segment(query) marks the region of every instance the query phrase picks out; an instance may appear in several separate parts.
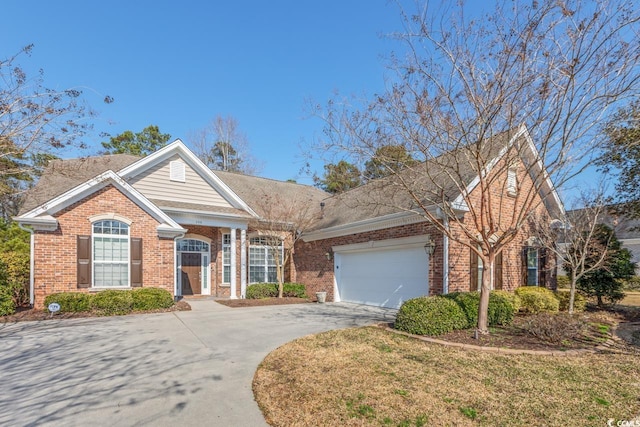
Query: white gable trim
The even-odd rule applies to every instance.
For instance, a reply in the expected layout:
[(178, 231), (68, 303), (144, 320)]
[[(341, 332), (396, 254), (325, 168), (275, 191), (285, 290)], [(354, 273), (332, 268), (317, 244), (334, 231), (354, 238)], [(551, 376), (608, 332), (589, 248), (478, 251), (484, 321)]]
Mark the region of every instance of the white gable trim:
[(160, 224), (158, 227), (159, 232), (179, 234), (186, 231), (182, 227), (114, 172), (109, 170), (79, 185), (47, 202), (16, 218), (19, 223), (28, 224), (48, 223), (53, 225), (53, 220), (57, 222), (51, 215), (83, 199), (108, 185), (113, 185), (120, 191), (131, 199), (140, 207), (157, 220)]
[[(528, 147), (531, 151), (537, 165), (540, 171), (545, 171), (545, 183), (549, 188), (549, 193), (562, 215), (566, 214), (565, 213), (564, 207), (555, 188), (549, 176), (546, 172), (538, 151), (525, 125), (523, 124), (505, 146), (500, 151), (496, 157), (489, 162), (481, 176), (487, 176), (495, 166), (506, 154), (510, 147), (514, 145), (518, 138), (523, 137), (526, 142)], [(470, 194), (480, 183), (480, 176), (476, 176), (468, 185), (463, 193), (459, 194), (452, 203), (452, 207), (456, 209), (469, 211), (464, 195)], [(544, 200), (550, 195), (540, 195)]]
[(177, 154), (226, 200), (234, 207), (246, 211), (255, 217), (259, 217), (247, 204), (210, 169), (196, 156), (186, 146), (180, 139), (176, 139), (174, 142), (147, 156), (119, 171), (119, 175), (127, 181), (131, 178), (167, 159), (176, 154)]

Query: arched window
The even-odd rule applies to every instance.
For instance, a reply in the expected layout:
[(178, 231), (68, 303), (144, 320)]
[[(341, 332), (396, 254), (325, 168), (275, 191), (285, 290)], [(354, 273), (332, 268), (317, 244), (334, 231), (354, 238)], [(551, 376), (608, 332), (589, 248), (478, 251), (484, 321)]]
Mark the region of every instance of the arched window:
[(93, 287), (130, 287), (130, 282), (129, 225), (123, 222), (115, 220), (101, 220), (93, 223), (92, 231), (93, 263)]
[(206, 253), (209, 252), (209, 244), (203, 241), (194, 239), (183, 239), (178, 242), (177, 250), (183, 252), (202, 252)]

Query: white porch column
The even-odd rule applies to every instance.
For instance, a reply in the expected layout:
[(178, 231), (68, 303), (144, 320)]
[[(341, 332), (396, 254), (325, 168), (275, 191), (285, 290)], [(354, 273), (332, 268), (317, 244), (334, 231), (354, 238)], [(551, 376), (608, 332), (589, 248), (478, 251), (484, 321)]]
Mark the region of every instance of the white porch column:
[(241, 298), (246, 298), (247, 274), (247, 264), (246, 241), (246, 230), (241, 228), (241, 235), (240, 244), (241, 246), (240, 251), (240, 255), (241, 259), (240, 264), (241, 272), (240, 270), (241, 284)]
[(237, 299), (236, 290), (236, 276), (237, 272), (236, 247), (236, 229), (231, 227), (230, 236), (230, 268), (231, 272), (230, 283), (230, 299)]

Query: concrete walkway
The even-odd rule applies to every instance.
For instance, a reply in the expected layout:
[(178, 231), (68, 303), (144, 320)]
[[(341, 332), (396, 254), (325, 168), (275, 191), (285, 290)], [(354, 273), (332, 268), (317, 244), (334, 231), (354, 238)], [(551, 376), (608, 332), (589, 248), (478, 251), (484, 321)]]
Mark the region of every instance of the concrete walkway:
[(245, 308), (229, 308), (208, 300), (193, 300), (191, 312), (183, 312), (115, 317), (25, 322), (0, 326), (0, 425), (129, 426), (209, 425), (232, 426), (265, 426), (262, 415), (253, 399), (251, 384), (256, 367), (270, 351), (298, 337), (323, 331), (394, 320), (395, 311), (340, 303), (291, 305)]

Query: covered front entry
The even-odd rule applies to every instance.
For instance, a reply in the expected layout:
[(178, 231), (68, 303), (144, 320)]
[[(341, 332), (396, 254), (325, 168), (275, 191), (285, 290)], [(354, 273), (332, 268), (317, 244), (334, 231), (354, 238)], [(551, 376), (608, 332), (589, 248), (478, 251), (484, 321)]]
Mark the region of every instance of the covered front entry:
[(425, 253), (424, 244), (407, 247), (400, 245), (390, 245), (379, 247), (360, 248), (358, 244), (353, 247), (336, 248), (335, 265), (337, 295), (340, 301), (351, 302), (369, 305), (392, 308), (399, 308), (404, 301), (428, 294), (429, 256)]
[(203, 240), (192, 238), (178, 240), (178, 246), (177, 244), (178, 284), (179, 295), (187, 296), (190, 295), (211, 295), (210, 272), (210, 261), (211, 257), (210, 250), (210, 243)]

